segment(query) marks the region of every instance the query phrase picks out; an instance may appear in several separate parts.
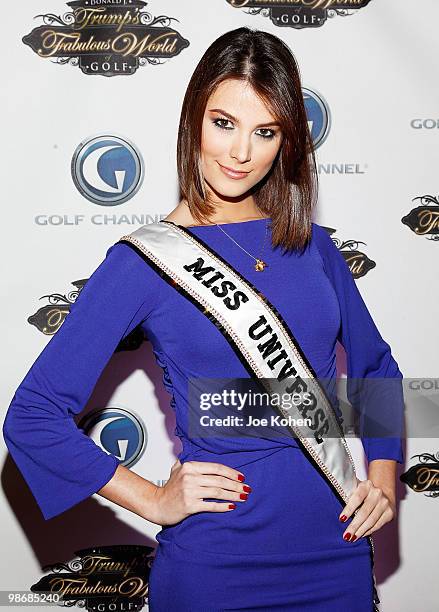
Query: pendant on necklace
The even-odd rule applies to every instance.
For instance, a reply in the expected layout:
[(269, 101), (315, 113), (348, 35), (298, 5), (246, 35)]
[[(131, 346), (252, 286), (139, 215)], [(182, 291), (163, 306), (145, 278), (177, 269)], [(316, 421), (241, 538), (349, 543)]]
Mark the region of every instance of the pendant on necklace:
[(258, 271), (263, 271), (266, 266), (269, 266), (265, 262), (259, 259), (256, 259), (255, 270)]

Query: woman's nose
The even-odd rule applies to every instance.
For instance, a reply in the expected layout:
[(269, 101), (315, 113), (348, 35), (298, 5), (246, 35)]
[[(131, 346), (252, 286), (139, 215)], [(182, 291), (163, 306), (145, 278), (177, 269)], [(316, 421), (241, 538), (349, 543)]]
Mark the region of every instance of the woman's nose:
[(240, 162), (243, 163), (251, 160), (251, 146), (250, 137), (243, 135), (237, 135), (233, 140), (230, 152), (230, 156), (236, 159)]

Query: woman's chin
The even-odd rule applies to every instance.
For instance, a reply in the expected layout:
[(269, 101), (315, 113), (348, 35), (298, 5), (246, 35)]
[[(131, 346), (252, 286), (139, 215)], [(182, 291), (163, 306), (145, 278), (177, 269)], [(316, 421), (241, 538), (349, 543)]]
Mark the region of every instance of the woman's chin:
[(209, 182), (207, 179), (206, 182), (209, 187), (212, 191), (216, 198), (220, 198), (224, 200), (239, 200), (248, 195), (248, 191), (253, 186), (234, 184), (233, 179), (227, 180), (226, 178), (226, 182), (222, 181)]

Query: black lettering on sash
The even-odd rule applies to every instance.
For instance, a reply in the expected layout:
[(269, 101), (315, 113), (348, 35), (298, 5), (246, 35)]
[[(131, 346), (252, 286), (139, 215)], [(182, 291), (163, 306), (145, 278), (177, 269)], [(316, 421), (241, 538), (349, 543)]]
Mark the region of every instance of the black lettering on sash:
[(225, 305), (231, 310), (237, 310), (241, 304), (246, 302), (250, 299), (247, 295), (240, 291), (237, 291), (233, 294), (234, 302), (231, 302), (230, 297), (225, 298), (224, 301)]
[[(249, 297), (241, 291), (235, 291), (238, 287), (230, 280), (223, 280), (220, 284), (220, 286), (213, 286), (215, 282), (224, 277), (223, 273), (216, 271), (214, 267), (210, 266), (204, 266), (204, 260), (202, 257), (198, 257), (196, 261), (191, 264), (184, 265), (183, 268), (187, 271), (193, 273), (194, 278), (202, 282), (203, 285), (211, 289), (212, 293), (219, 298), (224, 298), (223, 302), (228, 309), (233, 310), (237, 310), (241, 304), (249, 301)], [(214, 272), (211, 278), (203, 279), (209, 272)], [(229, 297), (228, 294), (230, 290), (234, 291), (233, 296)]]
[(212, 287), (211, 292), (217, 297), (225, 297), (228, 293), (229, 289), (236, 289), (236, 285), (231, 281), (225, 280), (221, 282), (221, 286), (222, 292), (221, 291), (218, 287)]
[(273, 332), (271, 326), (267, 325), (265, 326), (259, 334), (255, 334), (255, 332), (260, 325), (262, 324), (266, 324), (267, 323), (266, 319), (262, 314), (257, 321), (251, 325), (248, 331), (249, 336), (251, 339), (258, 340), (264, 335), (269, 332)]
[[(248, 332), (250, 339), (258, 340), (266, 334), (270, 332), (271, 336), (265, 343), (258, 344), (257, 347), (263, 358), (265, 360), (271, 355), (276, 352), (278, 352), (277, 356), (267, 362), (267, 365), (273, 370), (276, 364), (282, 360), (286, 360), (286, 362), (282, 367), (277, 377), (278, 380), (281, 381), (292, 374), (296, 373), (296, 371), (288, 357), (287, 353), (282, 347), (282, 345), (278, 338), (277, 334), (273, 333), (272, 327), (267, 324), (267, 319), (261, 314), (257, 321), (250, 326)], [(259, 332), (255, 331), (263, 325)]]
[[(286, 363), (283, 365), (281, 371), (278, 373), (277, 377), (278, 381), (282, 381), (283, 380), (291, 375), (294, 375), (296, 372), (295, 368), (292, 365), (291, 361), (287, 359)], [(281, 355), (285, 354), (285, 358), (287, 356), (284, 350), (283, 352), (282, 350)], [(271, 368), (271, 362), (267, 362), (270, 366)]]
[(190, 272), (194, 271), (193, 275), (197, 280), (201, 280), (202, 277), (209, 272), (213, 271), (215, 269), (211, 266), (203, 267), (204, 261), (200, 256), (196, 262), (188, 265), (184, 265), (183, 268)]
[(220, 272), (216, 272), (210, 279), (206, 280), (203, 281), (202, 284), (210, 288), (212, 284), (221, 278), (224, 278), (224, 274), (223, 274)]
[(222, 293), (218, 287), (212, 287), (211, 290), (214, 295), (221, 298), (224, 297), (223, 301), (227, 308), (231, 310), (237, 310), (241, 304), (248, 301), (250, 299), (243, 292), (239, 291), (235, 291), (233, 295), (234, 300), (233, 303), (228, 295), (227, 296), (229, 289), (236, 289), (236, 285), (231, 281), (225, 280), (221, 282)]
[[(312, 400), (312, 403), (306, 405), (303, 403), (297, 406), (297, 408), (304, 419), (310, 417), (309, 413), (313, 412), (312, 418), (313, 418), (310, 428), (314, 431), (314, 435), (318, 443), (322, 441), (321, 436), (324, 434), (329, 432), (329, 423), (324, 411), (321, 407), (316, 410), (317, 404), (317, 399), (314, 393), (308, 391), (308, 387), (301, 377), (297, 376), (288, 387), (286, 387), (285, 391), (290, 394), (307, 392)], [(321, 426), (318, 430), (319, 424), (321, 421)]]
[[(316, 430), (315, 435), (316, 439), (321, 438), (322, 435), (329, 432), (329, 423), (322, 408), (319, 408), (316, 412), (314, 416), (314, 422), (311, 426), (311, 428)], [(321, 416), (322, 426), (317, 430), (318, 424), (318, 416)]]
[[(258, 348), (264, 359), (265, 359), (274, 352), (280, 350), (282, 346), (278, 340), (276, 334), (273, 334), (270, 339), (263, 343), (258, 344), (257, 348)], [(273, 367), (270, 365), (271, 369), (273, 369), (275, 363), (273, 363)], [(287, 356), (285, 352), (285, 357)]]

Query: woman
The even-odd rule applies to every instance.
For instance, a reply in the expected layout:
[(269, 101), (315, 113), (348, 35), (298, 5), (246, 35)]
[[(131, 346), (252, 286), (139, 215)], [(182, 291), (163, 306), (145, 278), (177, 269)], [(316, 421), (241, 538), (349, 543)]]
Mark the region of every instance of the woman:
[[(349, 377), (383, 377), (400, 381), (402, 375), (387, 343), (382, 339), (355, 284), (347, 264), (324, 229), (310, 220), (317, 193), (315, 164), (296, 62), (288, 47), (274, 35), (244, 27), (224, 34), (209, 47), (193, 74), (184, 99), (178, 137), (178, 168), (182, 199), (166, 219), (126, 235), (108, 249), (106, 258), (92, 274), (63, 324), (30, 369), (14, 395), (2, 430), (8, 447), (47, 520), (96, 493), (163, 527), (157, 536), (159, 544), (150, 577), (149, 603), (151, 611), (230, 610), (371, 611), (374, 607), (373, 560), (368, 536), (393, 518), (395, 511), (395, 466), (403, 461), (401, 438), (361, 438), (369, 461), (368, 480), (357, 482), (348, 499), (341, 496), (310, 459), (300, 438), (275, 436), (265, 429), (260, 436), (189, 436), (189, 381), (208, 379), (249, 379), (249, 369), (238, 330), (226, 322), (249, 297), (287, 329), (304, 365), (315, 378), (334, 380), (336, 372), (335, 345), (338, 338), (346, 349)], [(98, 378), (121, 339), (139, 325), (151, 342), (176, 414), (176, 432), (184, 445), (165, 485), (160, 488), (127, 469), (76, 428), (71, 417), (83, 409)], [(182, 267), (181, 253), (203, 254), (185, 268), (192, 280), (179, 283), (177, 274), (151, 254), (154, 247)], [(203, 264), (209, 260), (234, 277), (223, 293), (204, 272), (219, 273)], [(390, 419), (398, 421), (403, 409), (399, 385), (392, 401), (384, 403)], [(197, 297), (207, 286), (210, 292), (204, 302)], [(245, 292), (226, 293), (242, 283)], [(355, 536), (349, 543), (343, 539), (346, 533)]]

